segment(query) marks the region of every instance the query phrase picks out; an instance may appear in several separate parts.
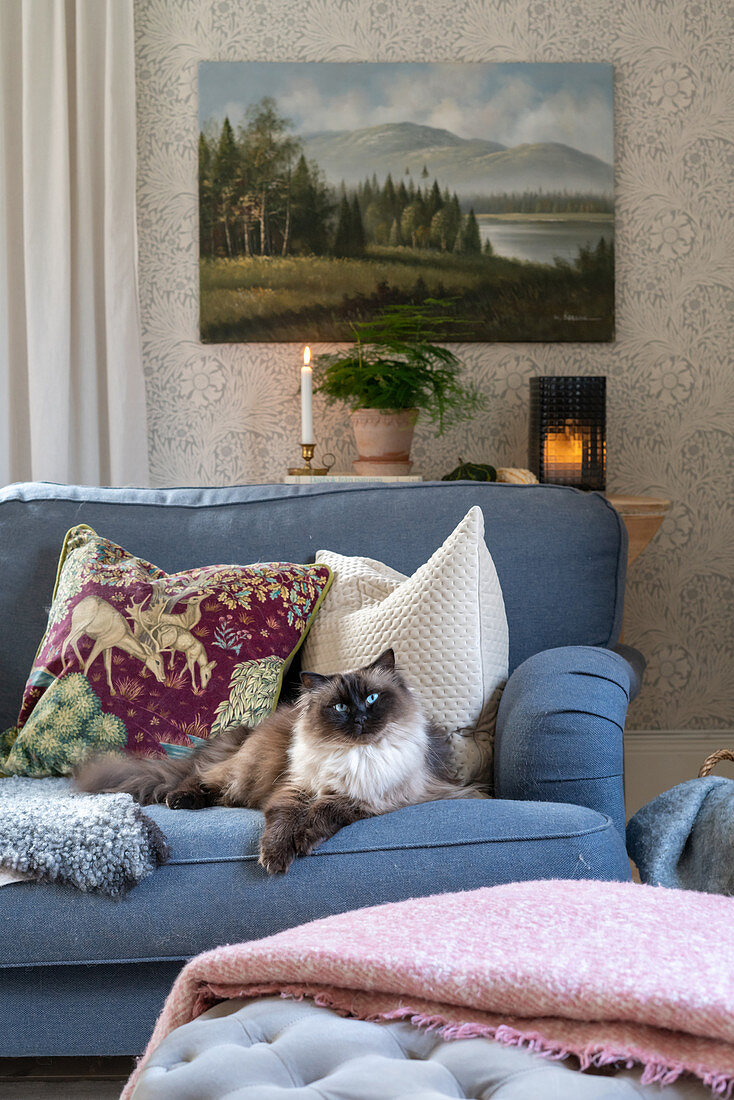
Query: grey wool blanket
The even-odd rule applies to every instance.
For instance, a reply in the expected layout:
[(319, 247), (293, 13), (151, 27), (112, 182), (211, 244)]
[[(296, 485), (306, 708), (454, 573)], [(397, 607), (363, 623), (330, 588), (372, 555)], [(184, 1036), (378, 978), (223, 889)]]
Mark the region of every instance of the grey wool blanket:
[(36, 779), (11, 776), (0, 780), (0, 868), (21, 872), (30, 879), (67, 885), (80, 890), (118, 898), (169, 858), (165, 836), (128, 794), (83, 794), (74, 791), (70, 779)]
[(637, 865), (642, 882), (654, 885), (729, 895), (734, 895), (734, 780), (712, 776), (690, 780), (663, 793), (639, 810), (630, 820), (627, 827), (627, 845), (629, 854)]

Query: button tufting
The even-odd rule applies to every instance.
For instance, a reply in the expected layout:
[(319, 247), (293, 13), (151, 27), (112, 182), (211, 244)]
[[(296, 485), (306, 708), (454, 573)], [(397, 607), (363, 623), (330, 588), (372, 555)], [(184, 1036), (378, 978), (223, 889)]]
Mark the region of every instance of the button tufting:
[[(345, 1018), (313, 1004), (272, 997), (231, 1003), (232, 1013), (222, 1016), (221, 1005), (171, 1033), (162, 1043), (143, 1072), (131, 1100), (399, 1100), (595, 1100), (659, 1100), (659, 1087), (640, 1085), (640, 1071), (623, 1071), (615, 1076), (602, 1078), (581, 1074), (565, 1064), (545, 1059), (529, 1051), (478, 1038), (445, 1043), (435, 1032), (422, 1031), (405, 1022), (373, 1023)], [(703, 1100), (711, 1094), (699, 1083), (684, 1079), (666, 1087), (666, 1100)]]

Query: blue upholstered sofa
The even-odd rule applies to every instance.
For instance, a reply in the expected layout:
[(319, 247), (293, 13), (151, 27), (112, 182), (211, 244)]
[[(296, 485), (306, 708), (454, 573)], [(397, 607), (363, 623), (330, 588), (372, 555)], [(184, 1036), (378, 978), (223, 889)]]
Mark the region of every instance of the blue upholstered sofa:
[(256, 862), (261, 816), (253, 811), (217, 808), (197, 812), (150, 808), (173, 849), (171, 861), (117, 902), (50, 885), (18, 884), (1, 889), (0, 1056), (134, 1054), (142, 1051), (165, 995), (185, 959), (214, 945), (259, 937), (316, 917), (383, 901), (531, 878), (629, 878), (623, 834), (622, 735), (628, 702), (638, 688), (642, 659), (632, 650), (615, 648), (621, 625), (627, 536), (620, 518), (602, 496), (554, 486), (519, 486), (457, 482), (400, 485), (248, 486), (217, 489), (117, 490), (31, 484), (0, 489), (0, 730), (14, 723), (24, 682), (45, 625), (61, 542), (68, 527), (82, 522), (171, 572), (203, 564), (273, 560), (309, 561), (320, 547), (379, 559), (409, 574), (429, 557), (474, 503), (483, 507), (488, 544), (502, 584), (509, 624), (511, 676), (500, 707), (496, 751), (496, 799), (433, 802), (357, 823), (343, 830), (284, 876), (269, 878)]

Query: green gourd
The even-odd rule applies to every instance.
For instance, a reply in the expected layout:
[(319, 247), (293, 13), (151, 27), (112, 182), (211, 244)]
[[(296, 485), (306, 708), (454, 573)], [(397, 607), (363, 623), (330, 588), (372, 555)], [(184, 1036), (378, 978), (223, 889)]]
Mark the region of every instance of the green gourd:
[(459, 465), (448, 474), (443, 476), (441, 480), (449, 481), (460, 480), (466, 480), (482, 482), (495, 482), (497, 479), (497, 472), (496, 468), (488, 464), (484, 464), (465, 462), (459, 455)]

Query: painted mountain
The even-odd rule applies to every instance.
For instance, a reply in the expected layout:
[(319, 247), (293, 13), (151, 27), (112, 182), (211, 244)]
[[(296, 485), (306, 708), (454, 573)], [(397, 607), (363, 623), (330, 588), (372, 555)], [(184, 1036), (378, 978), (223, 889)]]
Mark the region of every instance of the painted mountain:
[(199, 69), (199, 233), (202, 342), (352, 342), (360, 324), (425, 309), (436, 316), (437, 333), (446, 341), (604, 341), (614, 337), (613, 66), (593, 63), (201, 62)]
[(463, 197), (515, 191), (560, 191), (612, 195), (614, 186), (613, 167), (599, 158), (559, 143), (524, 144), (508, 148), (496, 142), (461, 138), (447, 130), (404, 122), (346, 131), (330, 131), (299, 135), (307, 158), (316, 161), (330, 183), (337, 184), (343, 179), (349, 188), (374, 175), (384, 179), (389, 171), (396, 183), (408, 171), (417, 181), (425, 167), (431, 180), (435, 178), (445, 187)]

